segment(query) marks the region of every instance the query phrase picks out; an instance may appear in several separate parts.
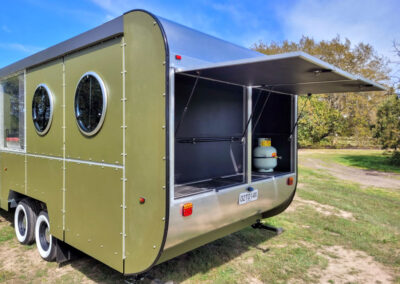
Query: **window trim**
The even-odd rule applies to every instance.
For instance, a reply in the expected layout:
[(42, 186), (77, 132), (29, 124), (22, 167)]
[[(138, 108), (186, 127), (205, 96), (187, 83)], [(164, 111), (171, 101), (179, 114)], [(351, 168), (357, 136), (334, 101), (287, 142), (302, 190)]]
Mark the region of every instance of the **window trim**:
[[(24, 69), (19, 71), (9, 74), (0, 78), (0, 83), (10, 79), (13, 77), (17, 77), (21, 76), (24, 82), (23, 87), (24, 88), (23, 95), (24, 98), (23, 103), (24, 130), (24, 143), (20, 149), (7, 147), (4, 141), (4, 115), (3, 110), (4, 112), (4, 106), (2, 101), (0, 104), (0, 108), (2, 108), (0, 112), (1, 117), (0, 118), (0, 131), (3, 135), (0, 135), (0, 151), (5, 152), (22, 154), (27, 153), (27, 123), (26, 106), (27, 100), (26, 77), (27, 71)], [(21, 104), (21, 101), (18, 102)]]
[[(105, 119), (107, 108), (107, 102), (108, 94), (104, 82), (100, 76), (95, 72), (94, 71), (90, 71), (85, 73), (80, 77), (80, 78), (75, 89), (74, 106), (75, 120), (79, 130), (83, 134), (88, 137), (89, 137), (93, 136), (99, 132), (103, 125)], [(79, 85), (84, 77), (86, 77), (87, 76), (92, 76), (99, 82), (100, 86), (102, 92), (103, 104), (102, 114), (98, 123), (95, 129), (90, 132), (85, 131), (81, 126), (78, 120), (77, 116), (76, 107), (77, 93)]]
[[(35, 89), (35, 91), (32, 98), (32, 120), (37, 134), (41, 136), (45, 136), (48, 132), (50, 129), (52, 123), (53, 117), (54, 105), (54, 101), (53, 94), (47, 85), (43, 83), (40, 83)], [(40, 87), (43, 87), (46, 91), (49, 97), (50, 105), (50, 115), (48, 123), (46, 127), (43, 131), (40, 132), (36, 126), (36, 125), (33, 119), (33, 102), (36, 92)]]

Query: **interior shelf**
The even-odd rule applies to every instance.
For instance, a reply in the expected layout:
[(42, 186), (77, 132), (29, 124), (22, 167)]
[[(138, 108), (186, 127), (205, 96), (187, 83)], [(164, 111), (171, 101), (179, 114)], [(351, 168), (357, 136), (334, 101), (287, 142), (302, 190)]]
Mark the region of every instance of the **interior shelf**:
[(241, 173), (236, 175), (233, 175), (224, 177), (220, 177), (201, 181), (197, 181), (189, 183), (177, 185), (175, 187), (175, 199), (181, 198), (197, 194), (211, 191), (215, 190), (219, 190), (224, 188), (242, 184), (244, 183), (244, 177)]

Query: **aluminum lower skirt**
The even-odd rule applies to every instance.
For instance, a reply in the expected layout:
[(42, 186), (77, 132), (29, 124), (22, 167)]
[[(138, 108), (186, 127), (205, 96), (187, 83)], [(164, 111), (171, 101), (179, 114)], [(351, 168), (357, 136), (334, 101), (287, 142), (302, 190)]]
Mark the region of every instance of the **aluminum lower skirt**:
[[(208, 191), (198, 194), (170, 200), (170, 210), (168, 234), (166, 242), (165, 249), (171, 248), (182, 243), (206, 234), (228, 225), (272, 209), (280, 205), (288, 199), (295, 189), (296, 182), (292, 185), (287, 185), (287, 178), (292, 177), (296, 179), (296, 173), (287, 173), (278, 177), (274, 176), (247, 184), (242, 184), (224, 189)], [(258, 199), (243, 205), (239, 205), (239, 195), (247, 191), (250, 186), (258, 190)], [(184, 218), (181, 213), (182, 205), (188, 202), (193, 203), (193, 215)]]

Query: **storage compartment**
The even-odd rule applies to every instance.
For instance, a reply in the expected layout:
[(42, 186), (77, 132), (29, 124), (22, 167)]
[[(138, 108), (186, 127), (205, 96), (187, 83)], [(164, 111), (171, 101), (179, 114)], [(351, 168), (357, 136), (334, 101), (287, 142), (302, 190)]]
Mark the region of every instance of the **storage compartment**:
[(175, 78), (175, 198), (177, 198), (238, 185), (246, 182), (244, 161), (246, 160), (245, 142), (243, 138), (246, 113), (246, 101), (243, 87), (201, 79), (197, 79), (193, 77), (177, 74)]
[(259, 172), (254, 166), (254, 161), (252, 167), (252, 181), (254, 181), (281, 175), (294, 171), (294, 166), (292, 162), (293, 154), (292, 139), (290, 137), (290, 133), (292, 129), (292, 124), (293, 118), (292, 113), (294, 101), (293, 96), (273, 93), (269, 94), (269, 92), (265, 90), (261, 91), (254, 88), (252, 96), (253, 108), (252, 124), (253, 126), (252, 135), (252, 147), (253, 151), (258, 145), (258, 138), (271, 138), (271, 144), (277, 151), (277, 165), (272, 172), (267, 173)]
[[(174, 168), (175, 188), (174, 197), (179, 198), (243, 184), (247, 182), (246, 170), (248, 166), (252, 166), (252, 181), (260, 180), (283, 175), (294, 171), (293, 156), (293, 143), (290, 137), (293, 121), (294, 96), (273, 93), (269, 94), (267, 90), (254, 89), (252, 93), (253, 113), (251, 120), (250, 129), (245, 130), (248, 123), (246, 91), (244, 87), (180, 74), (175, 75), (175, 145)], [(258, 138), (270, 138), (278, 156), (277, 165), (272, 172), (259, 172), (253, 165), (247, 165), (247, 138), (252, 140), (252, 154), (258, 143)]]

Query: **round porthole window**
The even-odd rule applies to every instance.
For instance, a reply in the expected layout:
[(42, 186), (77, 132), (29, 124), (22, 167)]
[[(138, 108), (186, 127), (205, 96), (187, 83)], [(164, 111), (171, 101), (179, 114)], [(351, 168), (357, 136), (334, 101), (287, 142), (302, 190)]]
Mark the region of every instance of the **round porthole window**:
[(34, 125), (36, 130), (39, 135), (45, 135), (49, 131), (51, 124), (53, 112), (53, 100), (52, 95), (50, 91), (45, 84), (40, 84), (36, 89), (33, 97), (32, 106), (32, 117)]
[(107, 102), (107, 96), (104, 84), (100, 77), (95, 72), (88, 72), (82, 76), (78, 84), (75, 95), (75, 102), (74, 106), (77, 123), (80, 130), (84, 135), (89, 136), (95, 135), (100, 129), (103, 123), (105, 117)]

